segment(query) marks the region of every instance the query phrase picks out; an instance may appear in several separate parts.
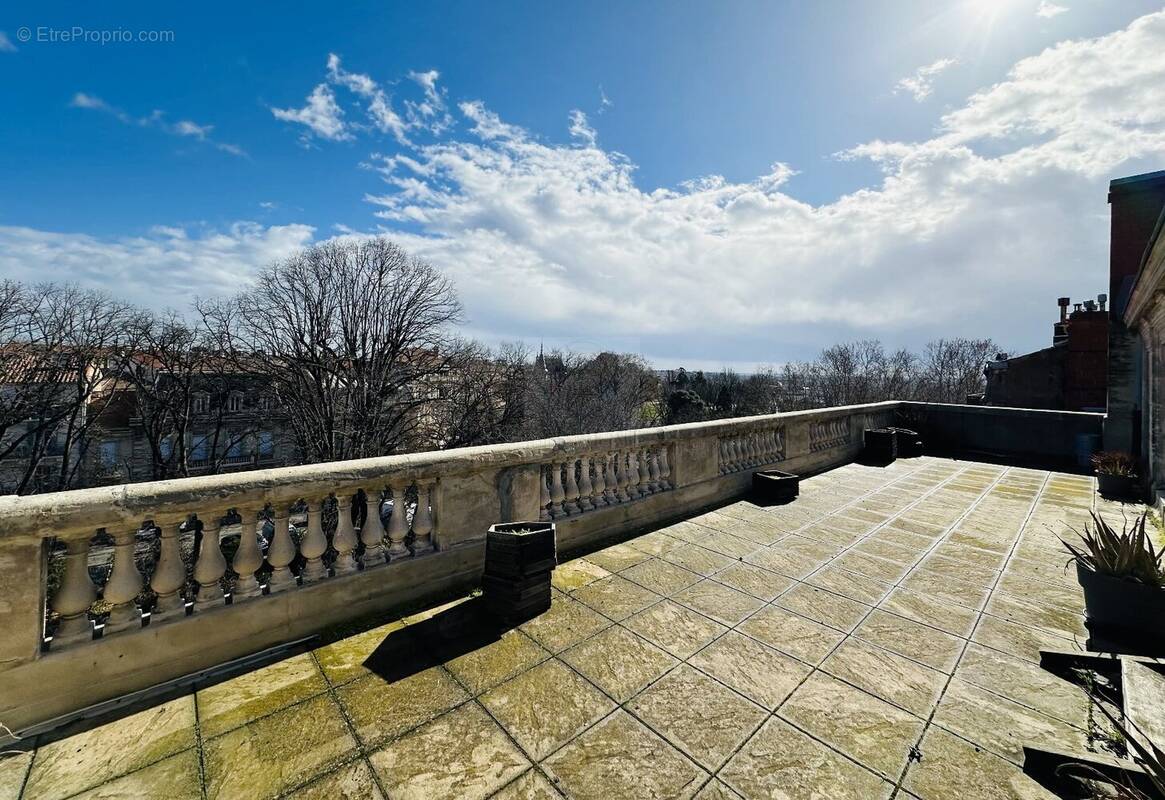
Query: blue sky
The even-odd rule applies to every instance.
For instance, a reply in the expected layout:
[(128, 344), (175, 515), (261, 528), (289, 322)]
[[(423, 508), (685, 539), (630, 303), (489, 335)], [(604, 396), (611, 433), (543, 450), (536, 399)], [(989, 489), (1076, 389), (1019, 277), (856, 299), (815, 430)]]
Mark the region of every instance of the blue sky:
[[(1026, 0), (979, 2), (748, 3), (544, 3), (286, 4), (277, 12), (233, 4), (8, 4), (0, 15), (0, 141), (0, 271), (17, 279), (77, 280), (144, 302), (181, 306), (193, 295), (231, 292), (261, 265), (300, 245), (337, 235), (387, 232), (454, 275), (468, 309), (470, 332), (491, 341), (520, 338), (589, 349), (641, 351), (662, 366), (775, 363), (806, 356), (839, 339), (873, 336), (911, 347), (941, 335), (988, 335), (1013, 350), (1045, 346), (1059, 294), (1090, 295), (1104, 287), (1107, 230), (1104, 191), (1108, 178), (1165, 167), (1160, 99), (1165, 31), (1159, 3)], [(172, 41), (97, 43), (48, 40), (73, 29), (172, 32)], [(317, 86), (340, 110), (330, 123), (304, 111)], [(1155, 103), (1158, 111), (1130, 122), (1131, 112)]]

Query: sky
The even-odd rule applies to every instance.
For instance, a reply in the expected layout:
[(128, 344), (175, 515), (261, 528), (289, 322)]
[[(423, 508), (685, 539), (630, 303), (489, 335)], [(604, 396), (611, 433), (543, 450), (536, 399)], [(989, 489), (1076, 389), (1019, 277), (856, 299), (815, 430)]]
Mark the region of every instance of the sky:
[(1092, 298), (1107, 285), (1109, 179), (1165, 168), (1165, 7), (1136, 0), (1017, 0), (711, 3), (672, 1), (612, 3), (284, 3), (278, 14), (239, 3), (6, 3), (0, 20), (0, 278), (77, 282), (143, 305), (186, 309), (193, 298), (236, 293), (265, 265), (329, 237), (385, 234), (452, 277), (466, 310), (465, 333), (488, 341), (640, 353), (660, 368), (741, 369), (811, 357), (834, 342), (868, 338), (915, 349), (941, 336), (989, 337), (1013, 353), (1048, 346), (1058, 297)]

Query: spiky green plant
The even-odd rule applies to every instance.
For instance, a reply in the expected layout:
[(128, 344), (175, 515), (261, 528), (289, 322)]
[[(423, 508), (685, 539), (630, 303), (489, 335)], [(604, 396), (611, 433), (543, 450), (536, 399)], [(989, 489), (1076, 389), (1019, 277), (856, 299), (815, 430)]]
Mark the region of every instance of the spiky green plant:
[[(1141, 738), (1133, 734), (1142, 732), (1129, 720), (1122, 722), (1099, 701), (1097, 705), (1132, 749), (1134, 762), (1143, 769), (1148, 779), (1159, 795), (1165, 798), (1165, 752), (1157, 744), (1145, 737), (1145, 743), (1141, 743)], [(1148, 795), (1129, 784), (1113, 784), (1111, 788), (1116, 791), (1116, 797), (1120, 800), (1154, 800)]]
[(1091, 462), (1097, 474), (1136, 477), (1136, 462), (1129, 454), (1121, 451), (1102, 451), (1092, 455)]
[(1151, 538), (1145, 534), (1148, 512), (1143, 513), (1130, 526), (1126, 519), (1119, 533), (1093, 510), (1091, 514), (1093, 525), (1085, 524), (1083, 534), (1078, 534), (1082, 545), (1075, 545), (1060, 539), (1077, 564), (1094, 572), (1120, 578), (1131, 579), (1151, 586), (1165, 587), (1165, 573), (1162, 569), (1162, 558), (1165, 552), (1154, 548)]

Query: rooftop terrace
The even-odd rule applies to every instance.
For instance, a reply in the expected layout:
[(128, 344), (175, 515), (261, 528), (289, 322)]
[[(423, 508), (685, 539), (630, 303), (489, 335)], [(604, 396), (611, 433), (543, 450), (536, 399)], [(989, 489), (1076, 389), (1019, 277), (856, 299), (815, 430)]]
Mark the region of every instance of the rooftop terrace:
[(795, 503), (765, 509), (739, 499), (558, 565), (552, 610), (512, 630), (497, 632), (484, 623), (472, 596), (374, 627), (226, 680), (212, 677), (145, 708), (120, 710), (113, 721), (38, 735), (0, 762), (0, 798), (190, 797), (573, 798), (691, 797), (708, 798), (1036, 798), (1053, 796), (1021, 771), (1024, 744), (1041, 743), (1064, 751), (1089, 749), (1093, 719), (1083, 690), (1039, 668), (1039, 649), (1077, 650), (1083, 646), (1082, 596), (1055, 536), (1094, 509), (1120, 516), (1120, 508), (1097, 499), (1090, 477), (924, 456), (877, 469), (850, 463), (805, 480)]

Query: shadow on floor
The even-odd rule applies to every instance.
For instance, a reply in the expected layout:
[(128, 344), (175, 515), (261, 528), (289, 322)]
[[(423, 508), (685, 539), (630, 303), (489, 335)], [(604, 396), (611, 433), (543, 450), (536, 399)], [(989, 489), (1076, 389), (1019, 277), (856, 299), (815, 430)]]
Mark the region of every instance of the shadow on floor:
[(474, 597), (440, 612), (420, 622), (395, 630), (384, 639), (363, 663), (364, 667), (390, 683), (402, 680), (414, 674), (482, 648), (500, 639), (502, 635), (513, 626), (504, 624), (488, 612), (481, 597)]

